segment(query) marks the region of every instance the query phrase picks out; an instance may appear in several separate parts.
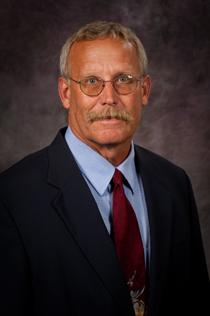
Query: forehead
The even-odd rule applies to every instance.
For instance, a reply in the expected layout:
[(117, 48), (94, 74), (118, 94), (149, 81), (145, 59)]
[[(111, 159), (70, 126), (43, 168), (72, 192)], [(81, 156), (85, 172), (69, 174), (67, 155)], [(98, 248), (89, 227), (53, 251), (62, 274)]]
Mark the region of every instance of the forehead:
[(135, 47), (129, 42), (124, 41), (119, 39), (109, 38), (102, 38), (104, 39), (87, 40), (76, 42), (72, 45), (69, 55), (68, 61), (70, 65), (71, 73), (96, 72), (102, 72), (106, 70), (113, 71), (119, 71), (132, 72), (139, 73), (139, 64), (137, 52)]

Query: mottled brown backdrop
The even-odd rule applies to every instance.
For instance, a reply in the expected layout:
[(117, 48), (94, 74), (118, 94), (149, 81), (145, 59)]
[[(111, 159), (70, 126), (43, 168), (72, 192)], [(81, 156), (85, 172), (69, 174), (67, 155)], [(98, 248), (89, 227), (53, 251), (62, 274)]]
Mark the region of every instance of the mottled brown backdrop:
[(138, 0), (113, 1), (77, 0), (1, 0), (0, 5), (0, 171), (7, 168), (30, 152), (36, 151), (50, 142), (59, 128), (65, 124), (65, 115), (57, 94), (58, 61), (61, 46), (68, 35), (82, 25), (96, 19), (114, 20), (125, 24), (135, 30), (142, 40), (146, 48), (150, 62), (150, 71), (153, 81), (153, 87), (150, 103), (144, 114), (143, 122), (135, 138), (136, 142), (164, 156), (185, 169), (191, 178), (198, 207), (203, 239), (208, 265), (210, 272), (210, 112), (210, 2), (202, 0), (169, 1), (165, 0)]

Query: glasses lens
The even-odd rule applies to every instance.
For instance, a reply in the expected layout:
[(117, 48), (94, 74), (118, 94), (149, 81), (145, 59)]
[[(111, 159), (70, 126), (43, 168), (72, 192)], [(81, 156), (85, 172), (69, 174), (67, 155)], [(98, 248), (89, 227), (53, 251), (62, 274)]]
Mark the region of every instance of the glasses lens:
[(90, 76), (92, 77), (85, 78), (80, 81), (81, 87), (81, 89), (86, 95), (91, 96), (95, 96), (99, 95), (103, 88), (103, 80), (94, 76)]
[(114, 81), (114, 86), (116, 90), (119, 94), (123, 94), (125, 95), (131, 93), (136, 89), (137, 83), (137, 79), (130, 75), (125, 74), (118, 76)]

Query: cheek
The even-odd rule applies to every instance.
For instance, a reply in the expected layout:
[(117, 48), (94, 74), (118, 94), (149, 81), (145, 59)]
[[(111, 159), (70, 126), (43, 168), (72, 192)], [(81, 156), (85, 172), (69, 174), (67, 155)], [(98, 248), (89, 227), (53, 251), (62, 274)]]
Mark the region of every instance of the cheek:
[(135, 121), (139, 119), (141, 115), (141, 103), (138, 97), (136, 98), (134, 98), (129, 104), (129, 106), (127, 106), (127, 110), (133, 117)]
[(88, 113), (95, 107), (95, 102), (92, 102), (95, 100), (89, 100), (89, 98), (84, 95), (85, 96), (78, 95), (80, 96), (73, 97), (71, 101), (70, 112), (71, 114), (77, 122), (78, 125), (86, 127), (89, 125), (88, 117)]
[(89, 97), (77, 92), (73, 92), (75, 93), (72, 93), (70, 101), (70, 110), (72, 114), (73, 115), (78, 118), (80, 118), (84, 120), (87, 116), (87, 114), (91, 109), (93, 107), (92, 102), (93, 104), (93, 100), (90, 100)]

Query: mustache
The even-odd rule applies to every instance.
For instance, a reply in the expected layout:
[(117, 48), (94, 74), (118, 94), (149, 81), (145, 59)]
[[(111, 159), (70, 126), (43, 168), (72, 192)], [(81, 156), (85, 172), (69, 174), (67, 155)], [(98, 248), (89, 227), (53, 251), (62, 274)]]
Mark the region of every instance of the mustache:
[(93, 122), (102, 120), (107, 119), (115, 119), (122, 120), (126, 122), (130, 122), (133, 120), (133, 116), (131, 114), (124, 110), (120, 110), (112, 107), (108, 108), (107, 108), (99, 112), (97, 111), (92, 111), (87, 114), (87, 118), (89, 122), (93, 123)]

